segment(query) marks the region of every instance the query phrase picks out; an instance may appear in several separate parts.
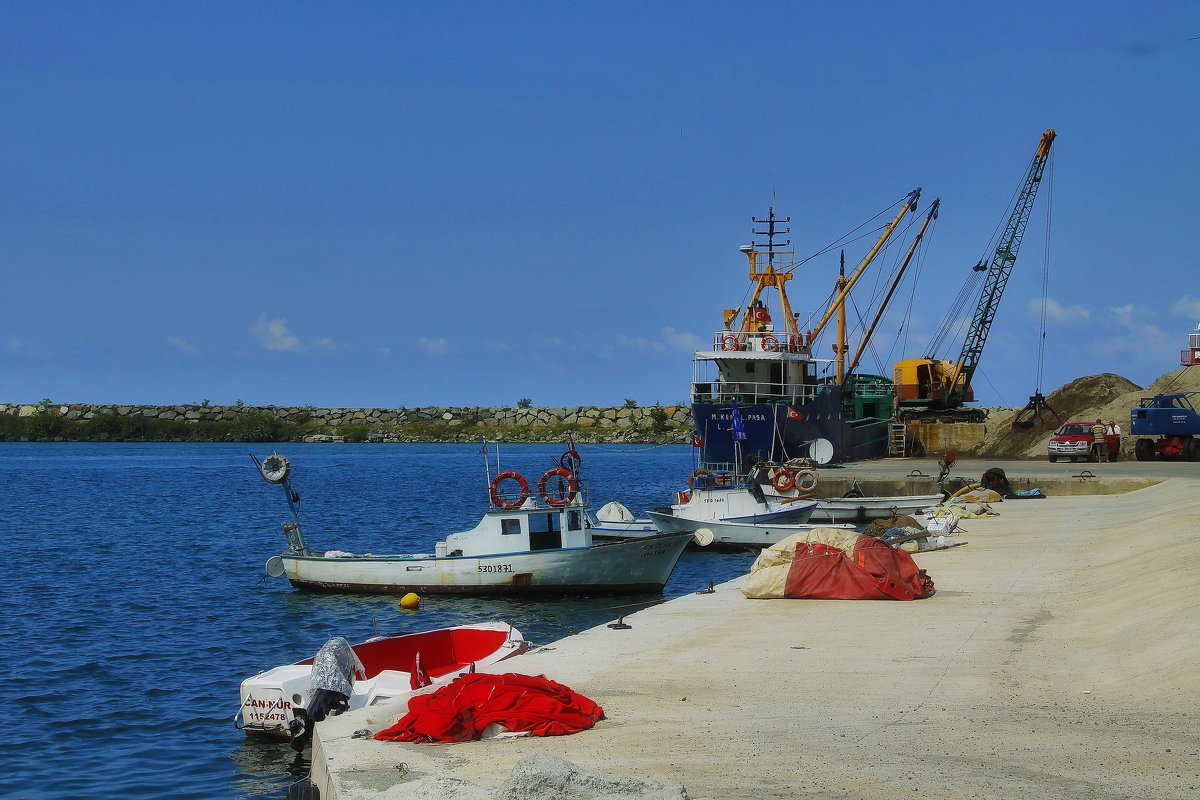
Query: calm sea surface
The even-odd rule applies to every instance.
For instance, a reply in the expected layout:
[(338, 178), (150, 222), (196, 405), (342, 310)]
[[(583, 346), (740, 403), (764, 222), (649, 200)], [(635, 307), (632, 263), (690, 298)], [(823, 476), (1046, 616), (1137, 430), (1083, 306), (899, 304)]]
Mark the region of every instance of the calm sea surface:
[[(0, 654), (7, 714), (0, 732), (0, 795), (17, 798), (283, 798), (288, 784), (307, 773), (307, 765), (287, 745), (249, 741), (233, 726), (241, 680), (263, 669), (311, 655), (332, 635), (352, 640), (490, 619), (511, 622), (538, 646), (664, 600), (659, 596), (503, 600), (427, 598), (419, 612), (401, 612), (396, 598), (309, 594), (293, 590), (285, 579), (266, 579), (261, 565), (285, 546), (280, 526), (288, 513), (281, 489), (262, 481), (247, 454), (269, 455), (271, 445), (0, 443), (0, 533), (5, 549), (0, 608), (8, 628)], [(431, 552), (433, 541), (477, 523), (487, 498), (480, 445), (288, 445), (278, 448), (291, 459), (308, 543), (315, 549), (386, 552)], [(682, 489), (692, 465), (691, 447), (580, 446), (594, 508), (616, 498), (636, 512), (667, 503), (671, 491)], [(747, 571), (751, 555), (686, 552), (667, 587), (665, 597), (680, 596)], [(563, 450), (561, 445), (503, 445), (502, 466), (537, 478)]]

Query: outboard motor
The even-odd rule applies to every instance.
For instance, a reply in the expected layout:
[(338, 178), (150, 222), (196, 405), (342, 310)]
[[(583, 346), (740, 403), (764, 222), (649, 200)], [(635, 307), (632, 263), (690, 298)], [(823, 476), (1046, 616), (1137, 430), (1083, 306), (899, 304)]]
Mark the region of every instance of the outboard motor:
[(998, 467), (992, 467), (985, 471), (982, 476), (980, 483), (981, 487), (995, 491), (1003, 497), (1007, 497), (1014, 492), (1009, 482), (1003, 469)]
[(365, 677), (365, 668), (345, 637), (335, 637), (326, 642), (315, 655), (309, 682), (307, 707), (294, 711), (295, 717), (290, 724), (292, 734), (291, 747), (299, 752), (310, 742), (315, 723), (348, 710), (355, 676)]

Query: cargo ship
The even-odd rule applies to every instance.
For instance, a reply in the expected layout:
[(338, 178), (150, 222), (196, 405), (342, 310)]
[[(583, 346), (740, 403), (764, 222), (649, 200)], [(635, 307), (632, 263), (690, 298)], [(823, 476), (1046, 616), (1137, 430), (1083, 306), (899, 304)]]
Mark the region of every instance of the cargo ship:
[[(781, 227), (791, 219), (778, 219), (772, 206), (766, 218), (752, 221), (767, 228), (752, 232), (767, 239), (740, 247), (748, 262), (752, 290), (745, 307), (724, 310), (724, 328), (713, 334), (709, 349), (694, 351), (690, 398), (700, 463), (708, 467), (743, 472), (762, 462), (781, 463), (804, 457), (822, 463), (854, 461), (887, 456), (889, 448), (889, 426), (893, 417), (894, 385), (887, 377), (854, 371), (875, 323), (865, 333), (852, 359), (846, 341), (846, 302), (853, 285), (906, 215), (915, 211), (921, 190), (916, 189), (899, 202), (899, 211), (854, 273), (847, 278), (843, 264), (835, 289), (834, 298), (815, 327), (802, 331), (788, 297), (786, 283), (794, 277), (795, 255), (790, 239), (780, 240), (790, 229)], [(832, 360), (814, 357), (813, 346), (827, 323), (837, 320)], [(905, 260), (905, 266), (925, 229), (923, 224)], [(935, 201), (924, 224), (937, 216)]]

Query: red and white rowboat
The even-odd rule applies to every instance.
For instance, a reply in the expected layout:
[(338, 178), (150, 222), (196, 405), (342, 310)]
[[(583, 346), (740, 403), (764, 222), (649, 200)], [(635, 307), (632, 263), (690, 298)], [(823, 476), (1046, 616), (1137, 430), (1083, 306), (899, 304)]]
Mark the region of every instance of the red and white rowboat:
[[(363, 667), (348, 699), (349, 711), (411, 694), (419, 685), (448, 683), (460, 675), (482, 668), (526, 651), (529, 645), (521, 633), (505, 622), (457, 626), (392, 637), (374, 639), (351, 647)], [(299, 719), (303, 728), (303, 711), (310, 701), (310, 680), (314, 659), (310, 659), (270, 669), (245, 680), (241, 685), (241, 706), (234, 723), (248, 734), (289, 739), (295, 730), (293, 720)]]

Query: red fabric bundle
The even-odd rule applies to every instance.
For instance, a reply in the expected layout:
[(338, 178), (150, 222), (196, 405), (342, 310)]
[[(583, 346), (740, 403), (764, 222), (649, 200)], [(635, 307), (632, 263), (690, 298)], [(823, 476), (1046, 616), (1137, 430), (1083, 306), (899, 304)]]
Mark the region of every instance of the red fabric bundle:
[(603, 709), (594, 702), (564, 686), (541, 676), (530, 676), (512, 673), (501, 675), (476, 673), (465, 675), (431, 693), (410, 698), (408, 713), (392, 726), (375, 734), (374, 739), (423, 743), (479, 740), (488, 724), (497, 723), (512, 731), (539, 736), (564, 735), (591, 728), (603, 715)]
[(788, 574), (784, 597), (793, 598), (840, 599), (889, 599), (910, 600), (930, 597), (934, 592), (933, 583), (924, 570), (919, 569), (909, 554), (871, 537), (860, 535), (852, 553), (818, 542), (798, 544)]

